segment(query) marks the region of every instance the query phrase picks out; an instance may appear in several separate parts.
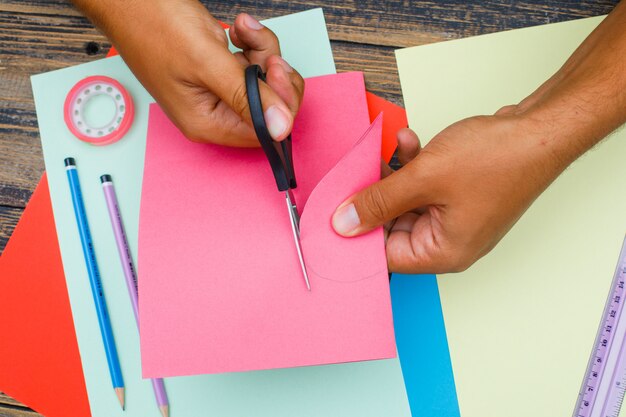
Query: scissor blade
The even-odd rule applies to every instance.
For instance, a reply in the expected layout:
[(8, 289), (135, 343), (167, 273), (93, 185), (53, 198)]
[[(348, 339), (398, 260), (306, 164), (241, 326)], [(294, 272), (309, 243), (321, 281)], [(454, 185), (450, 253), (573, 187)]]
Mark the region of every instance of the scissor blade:
[(307, 288), (311, 292), (311, 288), (309, 279), (304, 261), (302, 251), (300, 240), (299, 221), (299, 215), (297, 211), (297, 208), (290, 195), (289, 189), (286, 193), (286, 200), (288, 208), (289, 217), (291, 222), (292, 230), (297, 251), (301, 267)]

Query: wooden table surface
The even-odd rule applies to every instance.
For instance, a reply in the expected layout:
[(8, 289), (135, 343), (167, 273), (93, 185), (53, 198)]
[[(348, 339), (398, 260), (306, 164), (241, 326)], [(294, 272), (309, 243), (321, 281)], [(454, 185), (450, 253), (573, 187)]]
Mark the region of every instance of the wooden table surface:
[[(402, 100), (394, 56), (394, 49), (511, 29), (570, 20), (608, 13), (619, 0), (526, 0), (522, 1), (504, 0), (464, 1), (454, 0), (410, 1), (295, 1), (242, 0), (235, 2), (203, 1), (215, 17), (230, 23), (238, 12), (247, 12), (259, 18), (279, 16), (316, 7), (323, 7), (338, 71), (364, 70), (368, 89), (398, 104), (402, 104)], [(110, 47), (108, 40), (101, 34), (65, 0), (0, 0), (0, 254), (4, 248), (44, 169), (36, 117), (29, 79), (31, 75), (103, 58)], [(12, 399), (0, 393), (0, 417), (40, 416)], [(0, 331), (0, 343), (10, 337)]]

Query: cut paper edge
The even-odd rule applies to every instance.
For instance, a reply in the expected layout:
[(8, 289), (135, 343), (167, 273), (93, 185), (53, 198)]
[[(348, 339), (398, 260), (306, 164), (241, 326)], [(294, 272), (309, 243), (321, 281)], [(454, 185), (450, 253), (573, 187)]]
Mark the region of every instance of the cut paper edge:
[[(378, 228), (362, 236), (350, 238), (342, 237), (336, 234), (330, 222), (335, 209), (350, 196), (381, 178), (378, 168), (383, 120), (381, 113), (360, 137), (351, 150), (342, 157), (338, 162), (318, 183), (311, 193), (303, 210), (300, 227), (305, 263), (308, 270), (318, 278), (339, 283), (351, 283), (377, 277), (381, 274), (388, 274), (382, 228)], [(342, 251), (335, 246), (347, 245), (370, 244), (369, 239), (379, 239), (381, 259), (363, 259), (353, 260), (357, 263), (346, 269), (363, 268), (367, 271), (355, 278), (348, 280), (333, 279), (330, 275), (346, 277), (346, 273), (336, 271), (332, 274), (324, 270), (324, 265), (313, 263), (307, 256), (307, 248), (318, 234), (329, 232), (336, 238), (335, 245), (322, 245), (327, 247), (326, 256), (318, 257), (326, 259), (334, 254), (340, 256)], [(376, 165), (376, 175), (369, 174), (366, 169), (361, 172), (354, 173), (351, 169), (353, 183), (345, 192), (335, 198), (327, 196), (330, 186), (335, 187), (338, 181), (333, 181), (339, 176), (344, 176), (348, 167), (353, 168), (357, 162), (365, 165), (370, 164)], [(313, 218), (328, 217), (327, 229), (314, 228), (308, 224), (314, 224)], [(373, 267), (373, 271), (367, 267), (368, 263), (374, 264), (381, 263), (382, 268)], [(368, 150), (368, 146), (372, 147), (371, 155), (364, 155)], [(324, 251), (319, 246), (313, 252)], [(354, 181), (354, 175), (362, 177)]]
[[(303, 209), (303, 212), (301, 216), (301, 223), (304, 223), (308, 205), (309, 207), (309, 201), (319, 193), (318, 188), (329, 181), (326, 177), (330, 177), (339, 166), (344, 164), (344, 161), (351, 157), (352, 154), (365, 142), (369, 135), (375, 128), (379, 128), (382, 122), (383, 114), (381, 113), (373, 120), (364, 133), (361, 134), (359, 138), (355, 143), (350, 151), (345, 154), (335, 165), (331, 170), (326, 173), (309, 195), (308, 200)], [(348, 195), (344, 198), (350, 197)]]

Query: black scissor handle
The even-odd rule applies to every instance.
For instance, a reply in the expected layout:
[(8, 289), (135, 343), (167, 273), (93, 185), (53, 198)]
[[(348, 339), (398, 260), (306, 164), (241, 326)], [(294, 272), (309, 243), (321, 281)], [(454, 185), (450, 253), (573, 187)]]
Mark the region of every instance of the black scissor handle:
[(262, 148), (270, 164), (279, 191), (285, 191), (297, 187), (293, 165), (291, 134), (280, 143), (273, 140), (268, 130), (264, 117), (263, 109), (260, 94), (258, 79), (265, 81), (265, 76), (259, 65), (249, 65), (245, 71), (245, 77), (248, 101), (252, 120), (255, 131)]

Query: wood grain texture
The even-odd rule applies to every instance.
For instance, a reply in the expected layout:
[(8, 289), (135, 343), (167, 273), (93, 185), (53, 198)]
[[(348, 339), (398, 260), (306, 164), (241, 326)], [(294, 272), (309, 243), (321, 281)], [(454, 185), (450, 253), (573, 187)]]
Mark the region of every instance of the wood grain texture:
[(23, 405), (12, 398), (1, 392), (0, 393), (0, 405), (9, 406), (21, 406)]
[(0, 417), (45, 417), (27, 408), (21, 407), (15, 407), (8, 406), (4, 407), (0, 407)]
[(19, 219), (24, 209), (14, 207), (0, 206), (0, 254), (1, 254)]
[(21, 407), (12, 407), (9, 406), (0, 408), (0, 417), (45, 417), (27, 408)]
[(0, 417), (36, 417), (40, 415), (24, 406), (20, 403), (8, 396), (0, 392)]
[(258, 17), (263, 18), (292, 13), (316, 7), (323, 7), (331, 39), (375, 45), (382, 45), (394, 47), (404, 47), (517, 28), (568, 20), (608, 13), (617, 2), (609, 0), (599, 1), (555, 1), (543, 0), (509, 1), (495, 0), (473, 1), (455, 0), (423, 1), (408, 1), (404, 0), (380, 1), (373, 0), (332, 2), (328, 1), (263, 1), (250, 0), (236, 2), (202, 1), (214, 15), (228, 23), (233, 20), (233, 16), (240, 12), (246, 12)]
[[(618, 0), (522, 0), (495, 0), (473, 1), (452, 0), (406, 1), (303, 1), (244, 0), (235, 2), (202, 1), (216, 17), (230, 23), (238, 12), (246, 12), (262, 19), (323, 6), (338, 71), (364, 70), (368, 89), (398, 104), (402, 101), (394, 54), (396, 48), (429, 43), (511, 29), (606, 14), (617, 4)], [(103, 58), (110, 45), (104, 36), (100, 33), (65, 0), (0, 0), (0, 254), (44, 169), (36, 117), (29, 79), (31, 75)], [(25, 410), (0, 394), (0, 417), (37, 416)], [(86, 50), (87, 42), (94, 42), (99, 46), (89, 55)]]
[(95, 59), (84, 52), (85, 43), (92, 40), (106, 41), (87, 20), (82, 17), (66, 2), (38, 2), (6, 1), (0, 2), (0, 78), (0, 205), (19, 207), (24, 207), (40, 177), (44, 169), (29, 76), (35, 74), (69, 66)]

